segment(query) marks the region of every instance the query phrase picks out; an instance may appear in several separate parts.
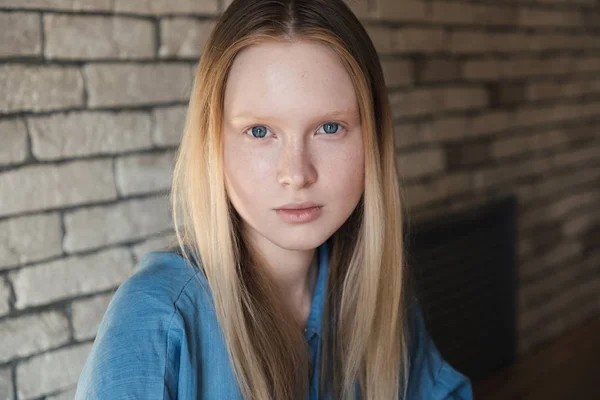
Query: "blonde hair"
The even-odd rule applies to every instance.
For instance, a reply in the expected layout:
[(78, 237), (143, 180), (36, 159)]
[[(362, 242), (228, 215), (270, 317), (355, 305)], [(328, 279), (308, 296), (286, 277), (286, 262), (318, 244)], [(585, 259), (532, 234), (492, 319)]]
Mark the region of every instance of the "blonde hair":
[(235, 0), (224, 13), (211, 34), (199, 62), (189, 103), (184, 132), (175, 166), (172, 189), (173, 216), (178, 243), (188, 261), (201, 267), (210, 288), (219, 321), (226, 340), (230, 360), (243, 395), (247, 399), (294, 399), (306, 397), (309, 385), (308, 348), (301, 329), (282, 312), (272, 284), (260, 267), (260, 255), (247, 244), (240, 233), (240, 219), (228, 199), (224, 180), (222, 127), (224, 90), (229, 70), (235, 57), (242, 49), (265, 40), (304, 40), (325, 44), (336, 52), (352, 80), (359, 105), (365, 154), (365, 186), (363, 196), (351, 216), (329, 240), (330, 256), (325, 309), (323, 320), (320, 392), (330, 391), (334, 398), (353, 399), (357, 383), (363, 400), (392, 399), (407, 391), (408, 367), (405, 298), (406, 277), (403, 254), (402, 207), (395, 163), (392, 119), (381, 67), (374, 46), (359, 21), (341, 0)]

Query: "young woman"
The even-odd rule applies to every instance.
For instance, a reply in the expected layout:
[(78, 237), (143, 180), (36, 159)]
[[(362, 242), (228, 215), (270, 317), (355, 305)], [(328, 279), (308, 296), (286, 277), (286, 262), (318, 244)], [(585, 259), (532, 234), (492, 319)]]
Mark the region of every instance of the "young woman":
[(442, 359), (426, 330), (418, 305), (408, 294), (406, 265), (403, 258), (402, 205), (395, 165), (391, 113), (378, 56), (363, 27), (341, 0), (235, 0), (223, 15), (211, 35), (198, 66), (173, 180), (172, 197), (178, 245), (174, 250), (146, 254), (136, 274), (123, 283), (113, 296), (78, 384), (76, 399), (256, 399), (472, 399), (470, 381)]

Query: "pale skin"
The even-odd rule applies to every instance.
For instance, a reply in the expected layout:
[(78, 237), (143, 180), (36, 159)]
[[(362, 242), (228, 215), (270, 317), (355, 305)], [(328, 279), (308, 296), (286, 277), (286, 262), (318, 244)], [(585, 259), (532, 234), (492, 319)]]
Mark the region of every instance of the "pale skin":
[[(358, 104), (351, 79), (334, 51), (323, 45), (307, 41), (273, 40), (254, 45), (241, 52), (234, 61), (226, 85), (224, 104), (224, 161), (227, 191), (232, 204), (241, 217), (245, 236), (267, 261), (267, 271), (280, 289), (281, 299), (300, 326), (304, 327), (309, 314), (317, 275), (316, 248), (324, 242), (345, 222), (357, 205), (364, 188), (364, 149)], [(307, 208), (313, 217), (306, 221), (288, 221), (282, 208)]]

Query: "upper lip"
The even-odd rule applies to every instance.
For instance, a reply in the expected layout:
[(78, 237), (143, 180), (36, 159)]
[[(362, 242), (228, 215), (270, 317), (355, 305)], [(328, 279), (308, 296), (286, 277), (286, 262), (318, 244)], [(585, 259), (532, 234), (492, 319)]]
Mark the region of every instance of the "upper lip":
[(297, 202), (293, 203), (289, 203), (275, 209), (282, 210), (296, 210), (312, 208), (316, 207), (320, 207), (321, 206), (313, 202)]

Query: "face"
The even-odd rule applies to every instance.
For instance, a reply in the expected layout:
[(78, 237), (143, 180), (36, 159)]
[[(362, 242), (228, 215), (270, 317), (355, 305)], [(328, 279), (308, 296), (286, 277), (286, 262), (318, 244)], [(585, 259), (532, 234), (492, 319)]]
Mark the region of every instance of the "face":
[(316, 248), (325, 241), (345, 222), (357, 205), (364, 188), (364, 151), (358, 104), (351, 79), (335, 53), (324, 45), (300, 41), (269, 41), (246, 48), (234, 60), (226, 85), (224, 103), (224, 161), (227, 191), (232, 204), (242, 219), (244, 234), (261, 247), (274, 245), (286, 250), (307, 250)]

